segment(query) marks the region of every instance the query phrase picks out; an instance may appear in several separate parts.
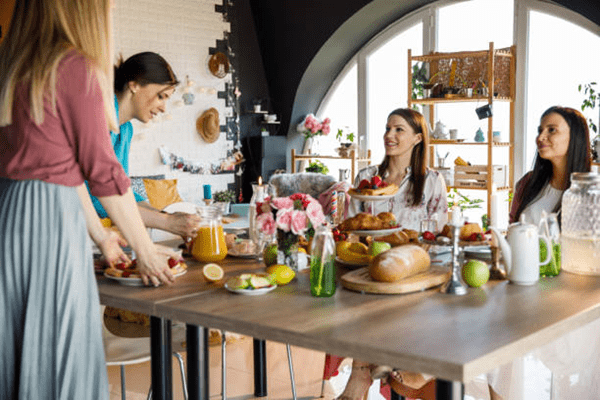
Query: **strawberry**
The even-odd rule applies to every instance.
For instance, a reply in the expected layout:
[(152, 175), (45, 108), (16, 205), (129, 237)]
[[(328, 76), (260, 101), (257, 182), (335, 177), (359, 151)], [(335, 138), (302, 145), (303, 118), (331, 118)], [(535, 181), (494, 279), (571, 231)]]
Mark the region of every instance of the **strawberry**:
[(386, 182), (384, 181), (383, 180), (379, 186), (382, 188), (387, 187), (389, 184)]
[(435, 236), (432, 232), (428, 231), (425, 231), (423, 234), (423, 239), (426, 240), (431, 241), (435, 241)]
[(122, 263), (117, 263), (115, 266), (115, 268), (121, 270), (125, 270), (126, 268), (126, 264), (121, 262)]
[(130, 265), (132, 268), (137, 266), (137, 259), (133, 259), (131, 262), (131, 265)]
[(469, 237), (469, 241), (479, 241), (483, 240), (482, 234), (480, 233), (472, 233)]
[(168, 260), (168, 264), (170, 268), (172, 268), (176, 266), (178, 263), (179, 265), (179, 261), (173, 258), (169, 258)]
[(130, 276), (132, 273), (132, 271), (125, 271), (122, 273), (122, 277), (126, 278)]
[(370, 186), (370, 182), (368, 180), (364, 179), (362, 180), (361, 180), (358, 186), (358, 189), (364, 189), (369, 187)]
[(377, 188), (381, 185), (382, 181), (381, 177), (380, 177), (376, 175), (371, 178), (371, 182), (370, 182), (374, 187), (375, 190)]

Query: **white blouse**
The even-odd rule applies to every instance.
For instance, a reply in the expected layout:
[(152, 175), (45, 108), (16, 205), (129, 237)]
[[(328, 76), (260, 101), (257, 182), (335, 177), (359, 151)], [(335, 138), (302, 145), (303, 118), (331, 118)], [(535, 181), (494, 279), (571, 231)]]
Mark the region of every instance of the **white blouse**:
[[(438, 222), (438, 230), (441, 230), (443, 226), (447, 223), (448, 217), (447, 192), (444, 179), (437, 171), (428, 169), (426, 174), (422, 200), (417, 206), (413, 206), (409, 193), (410, 182), (409, 179), (411, 171), (409, 166), (407, 173), (403, 179), (395, 196), (391, 200), (369, 203), (352, 199), (350, 205), (349, 216), (353, 216), (360, 212), (368, 212), (374, 214), (387, 211), (392, 212), (396, 217), (396, 221), (404, 228), (420, 231), (420, 221), (426, 219), (436, 218)], [(362, 179), (370, 180), (373, 176), (377, 175), (378, 170), (378, 166), (370, 166), (358, 172), (355, 182), (356, 188)], [(371, 203), (373, 207), (371, 210)]]

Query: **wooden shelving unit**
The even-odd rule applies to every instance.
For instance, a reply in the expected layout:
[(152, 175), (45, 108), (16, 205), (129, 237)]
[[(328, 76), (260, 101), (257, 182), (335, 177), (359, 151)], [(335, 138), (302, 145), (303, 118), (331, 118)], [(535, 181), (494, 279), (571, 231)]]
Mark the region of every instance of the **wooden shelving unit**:
[[(433, 168), (435, 146), (442, 145), (473, 146), (487, 146), (487, 176), (493, 176), (493, 148), (506, 148), (509, 153), (509, 164), (506, 168), (508, 173), (508, 185), (496, 188), (497, 191), (511, 191), (514, 186), (514, 110), (516, 63), (516, 46), (504, 49), (494, 49), (494, 43), (490, 42), (488, 50), (463, 52), (443, 53), (434, 52), (428, 55), (413, 56), (409, 48), (408, 53), (408, 107), (418, 104), (429, 107), (429, 117), (431, 126), (435, 125), (435, 107), (450, 103), (487, 101), (491, 106), (495, 102), (508, 102), (510, 107), (509, 142), (493, 142), (493, 115), (488, 118), (487, 138), (485, 142), (461, 142), (454, 140), (430, 140), (429, 149), (429, 165)], [(483, 78), (487, 80), (487, 96), (477, 95), (470, 97), (454, 95), (450, 98), (439, 97), (433, 98), (412, 99), (412, 70), (413, 62), (423, 62), (429, 64), (429, 74), (444, 87), (448, 86), (449, 77), (447, 71), (454, 62), (454, 74), (461, 74), (461, 78), (469, 82)], [(488, 179), (485, 188), (477, 188), (457, 185), (450, 188), (487, 191), (487, 214), (491, 214), (490, 198), (494, 190), (493, 185), (493, 179)]]
[(360, 163), (364, 163), (365, 167), (371, 164), (371, 150), (367, 150), (367, 158), (362, 158), (358, 157), (355, 150), (350, 150), (349, 156), (345, 157), (336, 156), (332, 155), (325, 155), (313, 154), (309, 152), (308, 154), (296, 154), (296, 150), (292, 148), (291, 153), (291, 158), (292, 162), (291, 171), (292, 173), (296, 173), (296, 161), (306, 160), (310, 163), (314, 159), (347, 160), (351, 162), (351, 182), (353, 182), (356, 176)]

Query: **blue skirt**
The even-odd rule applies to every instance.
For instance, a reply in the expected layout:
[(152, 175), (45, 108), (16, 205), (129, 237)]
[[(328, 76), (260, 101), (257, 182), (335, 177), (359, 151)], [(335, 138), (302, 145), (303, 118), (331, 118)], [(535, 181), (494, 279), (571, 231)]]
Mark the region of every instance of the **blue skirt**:
[(102, 338), (98, 291), (94, 275), (91, 243), (87, 233), (83, 211), (75, 188), (33, 180), (17, 181), (0, 178), (0, 399), (108, 399), (108, 385)]

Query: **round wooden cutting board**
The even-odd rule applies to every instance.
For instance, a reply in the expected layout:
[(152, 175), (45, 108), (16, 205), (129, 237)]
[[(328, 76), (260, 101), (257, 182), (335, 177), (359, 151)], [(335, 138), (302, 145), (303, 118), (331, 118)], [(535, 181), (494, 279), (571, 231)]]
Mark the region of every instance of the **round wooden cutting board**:
[(350, 290), (369, 293), (382, 294), (396, 294), (409, 293), (423, 290), (440, 285), (447, 281), (451, 275), (448, 267), (432, 266), (430, 270), (424, 273), (409, 277), (396, 282), (391, 283), (374, 281), (370, 276), (367, 267), (361, 268), (347, 273), (341, 277), (342, 286)]

